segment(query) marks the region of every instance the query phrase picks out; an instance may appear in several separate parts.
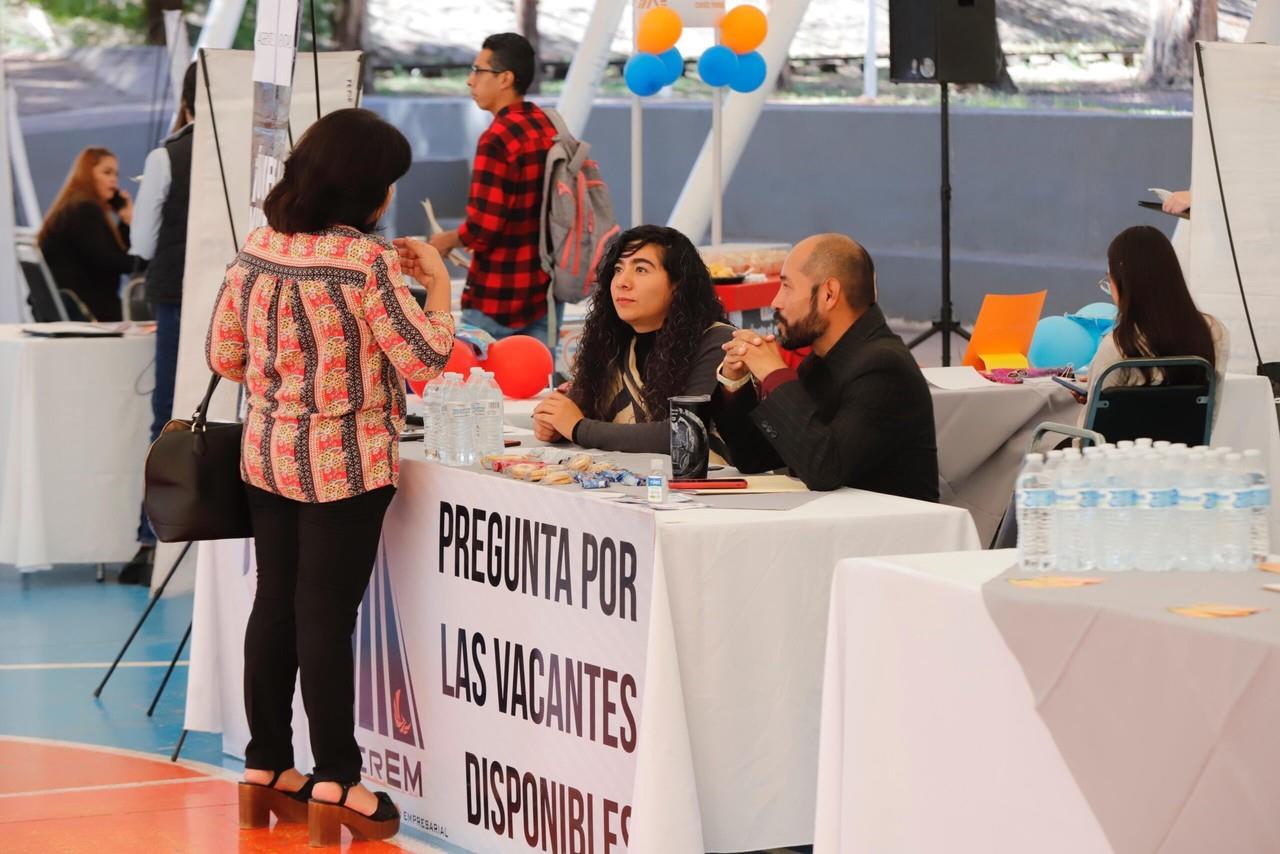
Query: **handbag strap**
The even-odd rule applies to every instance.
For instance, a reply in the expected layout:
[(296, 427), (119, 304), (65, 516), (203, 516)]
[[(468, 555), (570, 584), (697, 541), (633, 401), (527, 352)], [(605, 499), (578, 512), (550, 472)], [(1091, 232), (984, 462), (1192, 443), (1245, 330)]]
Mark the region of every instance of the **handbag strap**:
[(210, 405), (213, 394), (221, 378), (219, 374), (212, 373), (208, 387), (204, 396), (193, 415), (192, 424), (192, 431), (204, 431), (206, 426), (208, 409)]

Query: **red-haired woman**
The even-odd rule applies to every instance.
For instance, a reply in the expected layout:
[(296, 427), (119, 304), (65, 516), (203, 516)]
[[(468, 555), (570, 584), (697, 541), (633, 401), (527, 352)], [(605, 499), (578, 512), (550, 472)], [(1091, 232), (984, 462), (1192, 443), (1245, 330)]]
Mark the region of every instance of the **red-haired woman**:
[(106, 148), (89, 147), (78, 155), (63, 186), (46, 216), (37, 238), (58, 288), (73, 291), (97, 321), (118, 321), (123, 317), (119, 293), (120, 276), (131, 271), (134, 259), (129, 254), (129, 228), (133, 214), (133, 204), (128, 192), (120, 188), (118, 159)]

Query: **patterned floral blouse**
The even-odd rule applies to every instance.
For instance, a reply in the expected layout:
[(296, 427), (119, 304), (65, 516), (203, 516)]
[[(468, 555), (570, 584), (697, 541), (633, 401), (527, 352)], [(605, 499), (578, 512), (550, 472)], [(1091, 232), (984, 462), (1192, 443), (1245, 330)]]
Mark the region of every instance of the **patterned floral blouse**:
[(249, 405), (242, 438), (242, 478), (250, 485), (297, 501), (329, 503), (398, 482), (398, 437), (404, 423), (404, 387), (396, 372), (414, 381), (428, 381), (441, 372), (453, 346), (454, 322), (448, 312), (424, 312), (407, 290), (396, 251), (386, 241), (340, 225), (315, 234), (281, 234), (268, 227), (255, 229), (228, 270), (216, 303), (207, 339), (207, 355), (212, 371), (246, 386)]

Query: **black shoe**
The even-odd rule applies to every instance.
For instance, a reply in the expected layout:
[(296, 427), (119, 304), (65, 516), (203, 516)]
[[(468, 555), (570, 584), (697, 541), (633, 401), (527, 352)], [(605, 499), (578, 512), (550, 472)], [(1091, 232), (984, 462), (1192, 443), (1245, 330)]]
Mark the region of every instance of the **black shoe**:
[(155, 555), (155, 545), (142, 545), (132, 559), (122, 567), (117, 580), (121, 584), (144, 585), (149, 587), (150, 584)]

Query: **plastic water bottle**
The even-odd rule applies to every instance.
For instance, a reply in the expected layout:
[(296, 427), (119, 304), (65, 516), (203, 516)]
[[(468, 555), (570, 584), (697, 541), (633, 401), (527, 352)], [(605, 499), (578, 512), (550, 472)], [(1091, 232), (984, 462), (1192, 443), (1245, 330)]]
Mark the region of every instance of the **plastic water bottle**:
[(1059, 529), (1057, 518), (1056, 495), (1056, 489), (1059, 479), (1059, 472), (1064, 460), (1064, 451), (1057, 449), (1048, 451), (1045, 455), (1044, 472), (1049, 484), (1049, 488), (1053, 493), (1054, 500), (1051, 504), (1049, 516), (1049, 539), (1045, 561), (1047, 569), (1057, 568), (1058, 564), (1057, 556)]
[(1095, 570), (1101, 567), (1105, 548), (1102, 535), (1101, 515), (1104, 493), (1105, 461), (1107, 453), (1116, 450), (1114, 445), (1084, 448), (1080, 500), (1080, 524), (1074, 535), (1085, 538), (1081, 545), (1081, 570)]
[(457, 467), (469, 465), (473, 454), (474, 423), (468, 394), (460, 374), (452, 373), (447, 374), (442, 396), (443, 412), (440, 448), (441, 460), (445, 465)]
[(1178, 487), (1178, 514), (1177, 523), (1181, 533), (1177, 568), (1186, 571), (1207, 571), (1213, 568), (1215, 549), (1215, 530), (1216, 490), (1213, 484), (1213, 462), (1204, 449), (1196, 448), (1185, 455), (1181, 481)]
[(1251, 485), (1250, 507), (1251, 519), (1251, 529), (1250, 546), (1252, 565), (1256, 566), (1268, 560), (1270, 551), (1269, 525), (1270, 521), (1270, 492), (1267, 472), (1260, 450), (1249, 450), (1244, 453), (1243, 464)]
[(1084, 461), (1078, 449), (1070, 448), (1065, 450), (1061, 461), (1057, 468), (1054, 484), (1054, 502), (1052, 506), (1053, 528), (1052, 540), (1057, 569), (1066, 572), (1075, 572), (1084, 568), (1084, 544), (1087, 540), (1087, 534), (1082, 533), (1082, 496), (1084, 480)]
[(1217, 510), (1219, 543), (1217, 568), (1226, 571), (1246, 571), (1252, 567), (1252, 511), (1253, 487), (1250, 476), (1245, 469), (1243, 455), (1231, 452), (1223, 458), (1217, 477), (1219, 506)]
[(1175, 530), (1173, 523), (1177, 500), (1176, 480), (1177, 472), (1174, 457), (1152, 451), (1141, 456), (1135, 468), (1137, 472), (1137, 499), (1134, 516), (1138, 541), (1134, 561), (1134, 568), (1147, 571), (1165, 571), (1173, 568), (1174, 556), (1171, 540)]
[(1098, 510), (1100, 535), (1097, 539), (1101, 547), (1098, 557), (1098, 568), (1108, 571), (1125, 571), (1133, 567), (1135, 489), (1133, 470), (1132, 443), (1124, 447), (1103, 455), (1100, 462), (1100, 482), (1102, 496)]
[(1054, 491), (1044, 469), (1044, 456), (1038, 453), (1030, 453), (1025, 456), (1023, 467), (1017, 479), (1015, 495), (1018, 530), (1017, 548), (1020, 565), (1024, 571), (1040, 572), (1053, 568), (1048, 564), (1051, 520)]
[(424, 425), (424, 449), (427, 459), (440, 460), (441, 429), (443, 421), (443, 409), (442, 396), (445, 382), (444, 375), (438, 375), (423, 388), (424, 411), (423, 415)]
[(492, 373), (486, 371), (476, 366), (471, 371), (468, 390), (471, 395), (471, 403), (475, 426), (475, 449), (477, 458), (492, 454), (500, 454), (504, 451), (503, 437), (504, 397)]
[(650, 464), (650, 472), (646, 480), (646, 493), (647, 501), (652, 504), (663, 504), (667, 501), (668, 489), (665, 461), (655, 457)]

